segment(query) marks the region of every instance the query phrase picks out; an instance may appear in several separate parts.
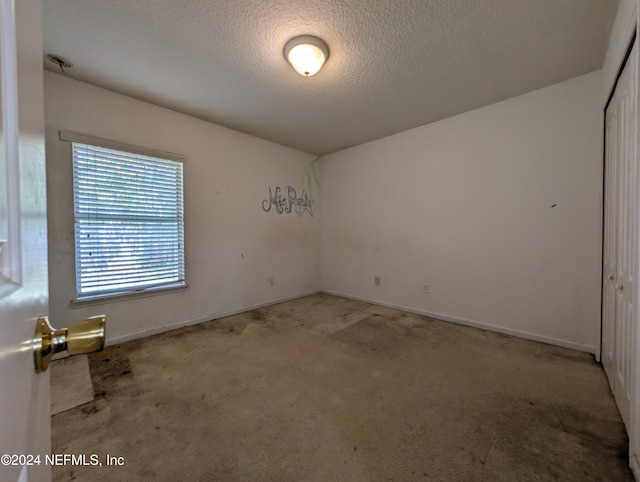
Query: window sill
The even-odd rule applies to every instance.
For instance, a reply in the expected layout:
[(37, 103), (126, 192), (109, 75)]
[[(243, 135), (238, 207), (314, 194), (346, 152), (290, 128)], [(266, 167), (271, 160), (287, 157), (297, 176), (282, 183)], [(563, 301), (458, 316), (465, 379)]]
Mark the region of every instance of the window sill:
[(70, 302), (72, 308), (78, 308), (82, 306), (94, 304), (102, 304), (127, 301), (133, 299), (145, 297), (162, 295), (185, 290), (189, 287), (187, 283), (177, 283), (169, 285), (165, 285), (161, 287), (154, 287), (130, 291), (98, 295), (80, 296)]

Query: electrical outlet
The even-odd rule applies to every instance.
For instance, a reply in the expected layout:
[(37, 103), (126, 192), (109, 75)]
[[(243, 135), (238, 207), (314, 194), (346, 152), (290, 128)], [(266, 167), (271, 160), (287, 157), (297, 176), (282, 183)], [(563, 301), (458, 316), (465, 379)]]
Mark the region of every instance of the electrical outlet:
[(379, 276), (375, 276), (374, 279), (374, 286), (380, 286), (380, 278)]
[(428, 285), (424, 285), (424, 288), (423, 293), (425, 294), (429, 294), (430, 292), (430, 286)]
[(268, 280), (270, 286), (274, 286), (275, 284), (275, 278), (274, 276), (270, 276)]

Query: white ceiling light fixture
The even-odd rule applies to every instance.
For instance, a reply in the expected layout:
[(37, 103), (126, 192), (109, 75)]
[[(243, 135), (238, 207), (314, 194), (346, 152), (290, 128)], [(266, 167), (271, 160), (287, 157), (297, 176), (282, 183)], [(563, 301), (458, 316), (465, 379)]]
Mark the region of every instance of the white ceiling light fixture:
[(308, 35), (303, 35), (292, 38), (285, 44), (284, 51), (284, 55), (287, 60), (300, 75), (307, 77), (312, 76), (318, 72), (329, 56), (329, 50), (327, 45), (324, 41), (317, 37)]

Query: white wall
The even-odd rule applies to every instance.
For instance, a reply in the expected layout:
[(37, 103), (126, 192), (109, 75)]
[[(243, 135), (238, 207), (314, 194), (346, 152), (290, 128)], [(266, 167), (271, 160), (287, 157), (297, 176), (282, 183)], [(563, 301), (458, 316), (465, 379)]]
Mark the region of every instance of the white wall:
[[(322, 200), (321, 289), (327, 291), (456, 321), (490, 328), (593, 352), (598, 341), (600, 302), (602, 119), (600, 96), (602, 76), (600, 71), (464, 114), (323, 157), (321, 174)], [(381, 277), (381, 287), (374, 286), (374, 276)], [(423, 285), (430, 285), (430, 294), (423, 294)]]
[[(260, 204), (268, 195), (269, 187), (292, 185), (299, 192), (305, 187), (304, 174), (313, 160), (313, 156), (55, 74), (45, 72), (47, 164), (49, 215), (50, 315), (54, 326), (63, 326), (72, 321), (100, 313), (106, 313), (108, 341), (128, 339), (133, 335), (213, 318), (280, 300), (316, 292), (319, 278), (319, 192), (313, 185), (314, 216), (264, 212)], [(131, 144), (182, 154), (187, 158), (184, 169), (186, 270), (189, 287), (184, 291), (91, 305), (71, 305), (75, 295), (73, 224), (72, 169), (70, 144), (58, 140), (58, 130), (69, 130)], [(269, 276), (274, 276), (275, 285), (269, 286)]]

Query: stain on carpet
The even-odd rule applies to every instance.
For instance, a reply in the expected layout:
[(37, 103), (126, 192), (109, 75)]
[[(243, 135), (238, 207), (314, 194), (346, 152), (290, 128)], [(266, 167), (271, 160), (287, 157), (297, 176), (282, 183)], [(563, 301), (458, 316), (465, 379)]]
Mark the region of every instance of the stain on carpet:
[(89, 368), (95, 396), (98, 397), (103, 397), (111, 392), (126, 379), (132, 376), (132, 368), (129, 360), (128, 351), (136, 346), (127, 344), (128, 345), (119, 345), (105, 348), (103, 352), (94, 353), (89, 355)]

